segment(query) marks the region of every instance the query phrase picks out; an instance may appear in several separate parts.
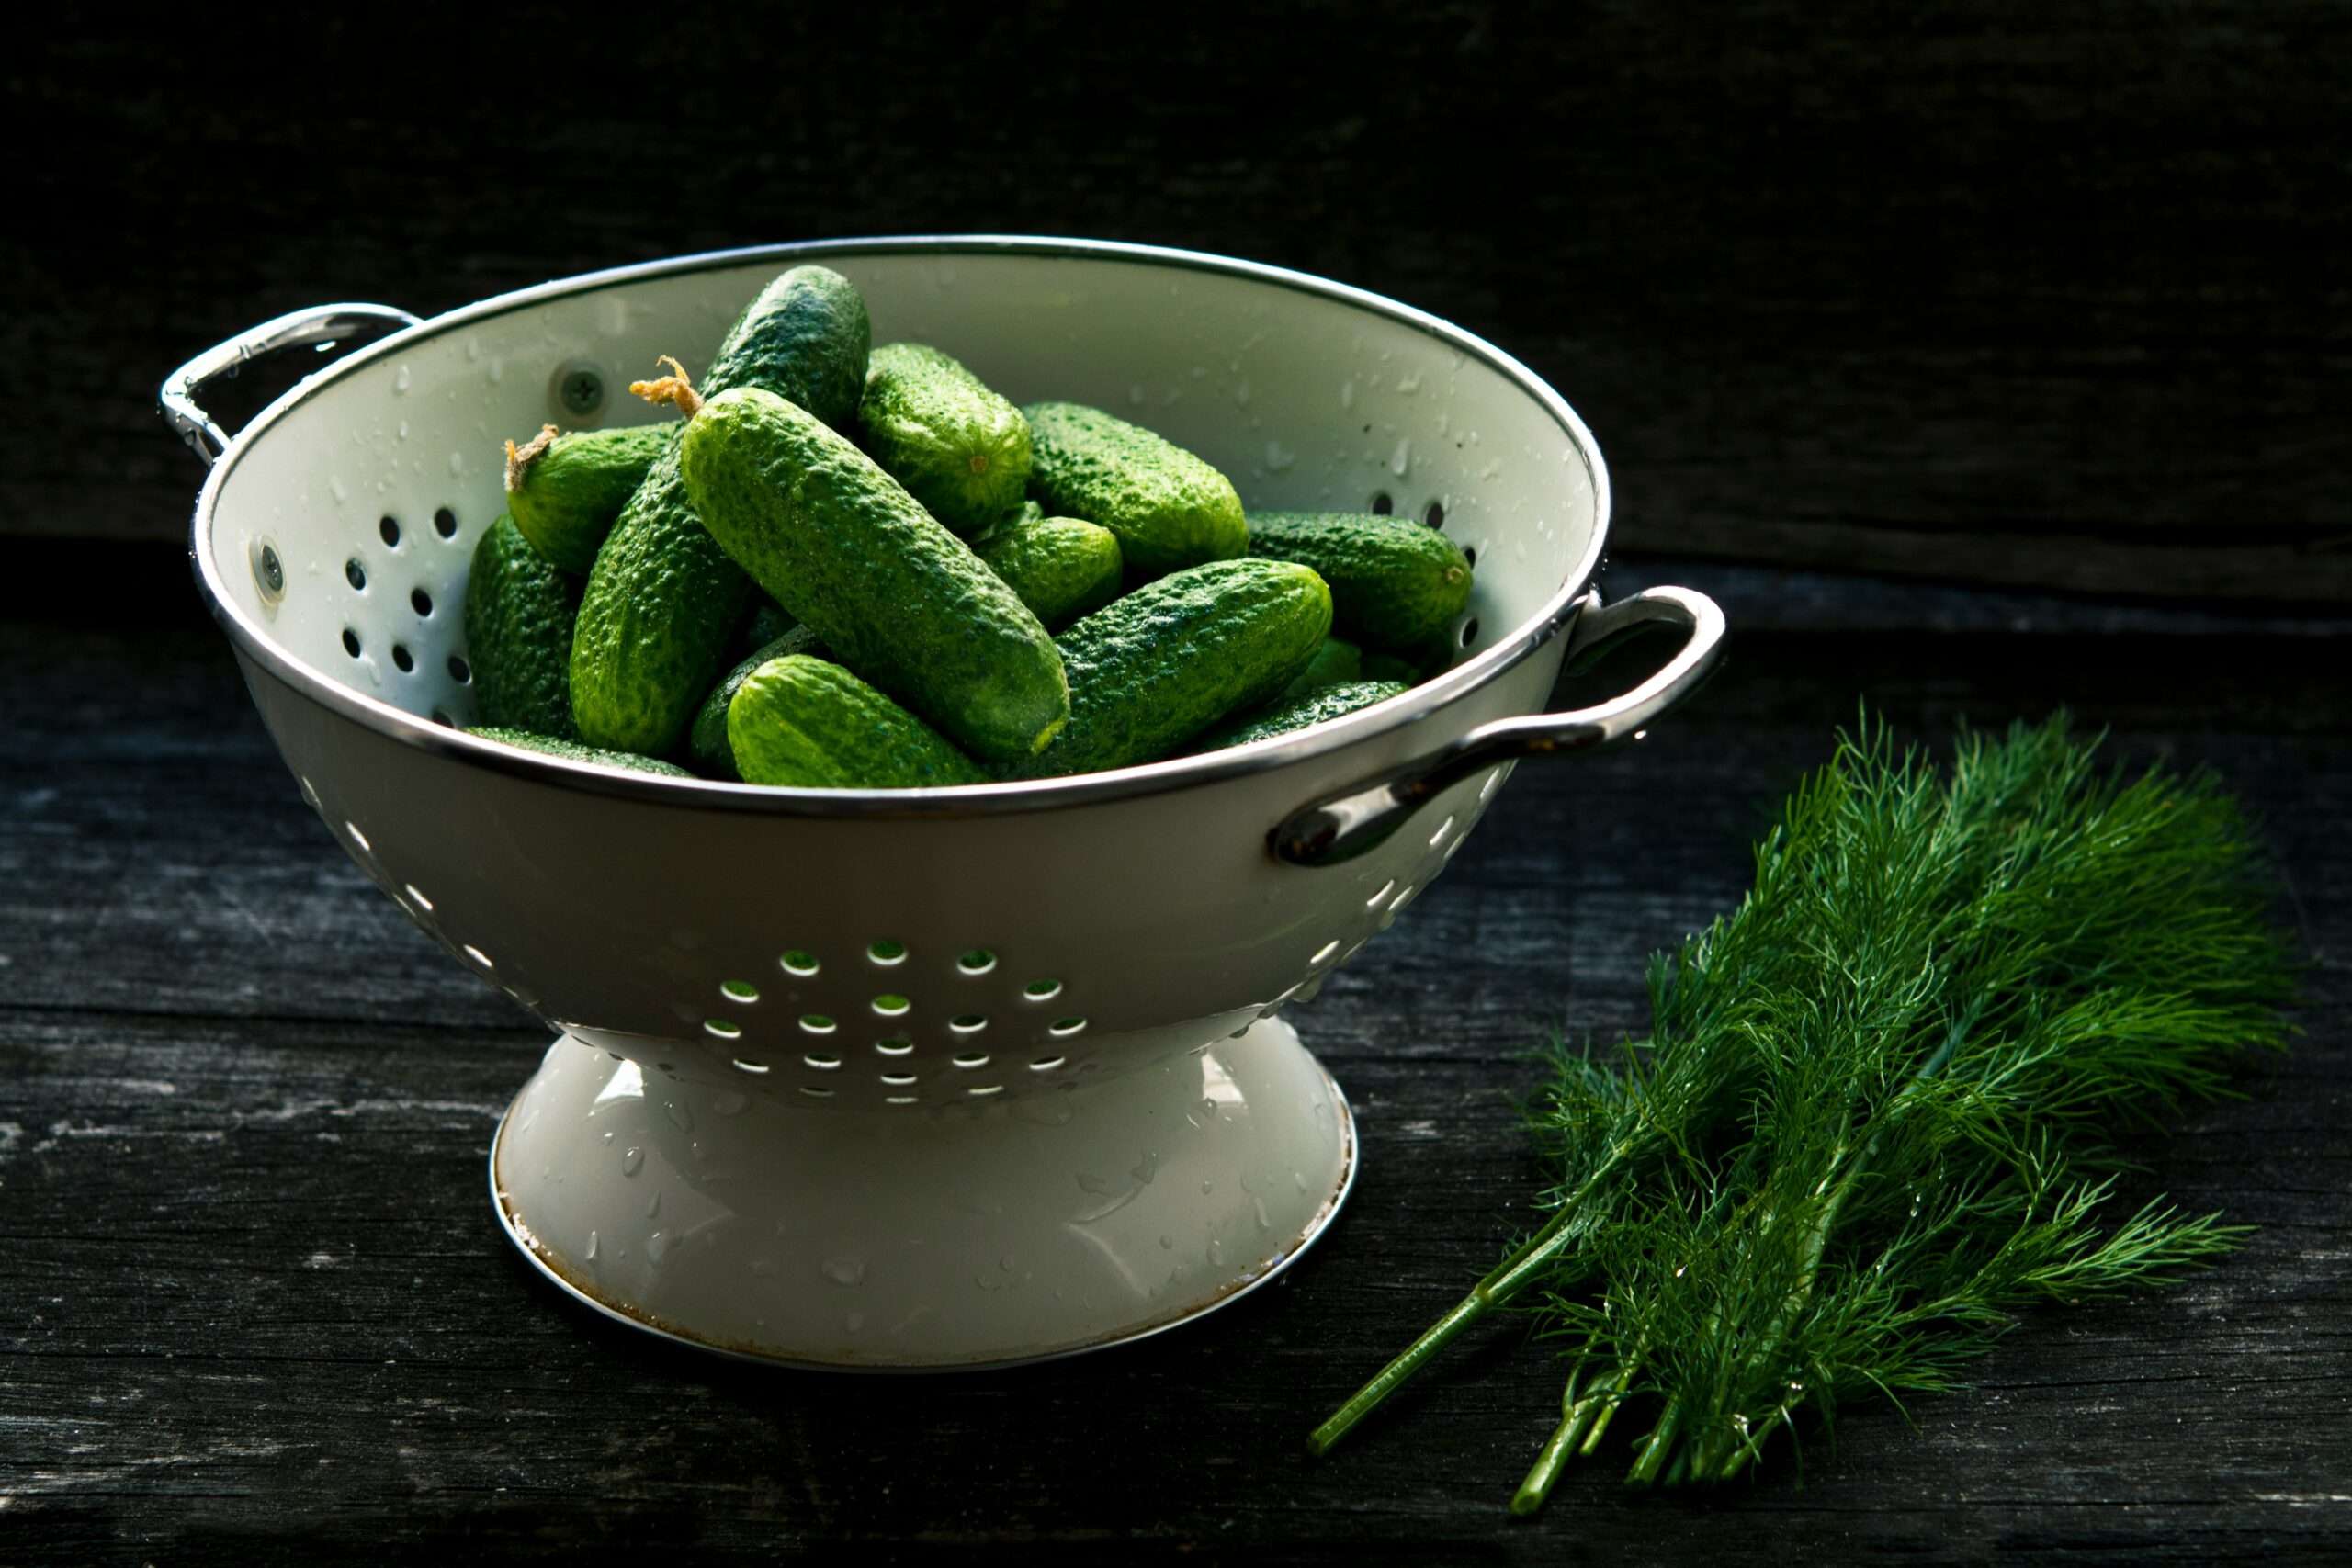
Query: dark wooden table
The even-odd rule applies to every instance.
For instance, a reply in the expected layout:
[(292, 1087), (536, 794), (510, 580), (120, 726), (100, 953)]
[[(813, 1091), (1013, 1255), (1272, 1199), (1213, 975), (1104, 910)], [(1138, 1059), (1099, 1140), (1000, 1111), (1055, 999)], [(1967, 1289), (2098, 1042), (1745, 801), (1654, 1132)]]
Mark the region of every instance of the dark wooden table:
[[(1361, 1182), (1323, 1245), (1276, 1284), (1214, 1319), (1133, 1348), (1009, 1374), (875, 1380), (765, 1372), (670, 1349), (575, 1309), (526, 1269), (492, 1224), (482, 1168), (492, 1123), (547, 1041), (542, 1027), (453, 964), (371, 889), (300, 803), (168, 547), (28, 547), (0, 618), (0, 1562), (547, 1560), (619, 1544), (753, 1559), (837, 1551), (871, 1562), (1786, 1561), (2344, 1561), (2352, 1556), (2352, 1063), (2345, 1005), (2352, 997), (2352, 728), (2343, 621), (2239, 616), (1637, 560), (1612, 570), (1619, 590), (1667, 574), (1720, 593), (1738, 630), (1726, 672), (1639, 747), (1520, 773), (1452, 872), (1295, 1020), (1351, 1093), (1364, 1137)], [(1572, 1473), (1539, 1519), (1512, 1521), (1502, 1504), (1557, 1406), (1554, 1365), (1505, 1325), (1475, 1337), (1328, 1462), (1304, 1457), (1305, 1430), (1496, 1257), (1537, 1174), (1512, 1119), (1527, 1045), (1554, 1026), (1607, 1037), (1642, 1022), (1641, 960), (1737, 897), (1759, 819), (1861, 697), (1923, 739), (2069, 704), (2126, 758), (2211, 765), (2263, 816), (2313, 969), (2299, 1045), (2140, 1150), (2145, 1189), (2260, 1226), (2245, 1251), (2181, 1291), (2034, 1319), (1984, 1365), (1978, 1393), (1850, 1413), (1798, 1472), (1785, 1446), (1756, 1482), (1705, 1495), (1634, 1495), (1618, 1484), (1623, 1456)], [(100, 566), (147, 589), (101, 603), (54, 589)]]

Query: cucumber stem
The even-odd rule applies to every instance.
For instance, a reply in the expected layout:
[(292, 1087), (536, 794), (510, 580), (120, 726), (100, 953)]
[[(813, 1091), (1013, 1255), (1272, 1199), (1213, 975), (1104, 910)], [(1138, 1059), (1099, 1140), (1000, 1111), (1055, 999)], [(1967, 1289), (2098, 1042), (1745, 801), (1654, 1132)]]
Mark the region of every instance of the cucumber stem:
[(505, 442), (504, 488), (510, 494), (520, 490), (524, 477), (531, 464), (546, 452), (559, 434), (557, 425), (546, 423), (537, 434), (519, 449), (512, 438)]
[(657, 363), (668, 367), (670, 374), (650, 381), (637, 381), (629, 384), (630, 392), (650, 402), (673, 404), (690, 420), (699, 410), (704, 400), (694, 389), (687, 372), (677, 359), (667, 355), (659, 356)]

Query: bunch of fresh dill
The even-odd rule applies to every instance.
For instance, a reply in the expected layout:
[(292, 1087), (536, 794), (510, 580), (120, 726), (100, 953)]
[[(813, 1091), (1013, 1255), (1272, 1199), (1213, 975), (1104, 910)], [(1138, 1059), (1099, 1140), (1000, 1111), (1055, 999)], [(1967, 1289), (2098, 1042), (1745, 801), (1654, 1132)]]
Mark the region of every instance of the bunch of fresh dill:
[(2231, 1053), (2282, 1042), (2290, 962), (2267, 915), (2270, 889), (2248, 828), (2210, 778), (2108, 773), (2061, 717), (1993, 739), (1964, 734), (1947, 778), (1867, 718), (1802, 786), (1756, 852), (1754, 888), (1739, 908), (1651, 965), (1652, 1030), (1608, 1061), (1555, 1045), (1555, 1076), (1533, 1118), (1556, 1182), (1542, 1198), (1549, 1221), (1312, 1436), (1322, 1453), (1457, 1333), (1505, 1303), (1525, 1311), (1570, 1363), (1560, 1421), (1511, 1504), (1521, 1513), (1539, 1506), (1569, 1456), (1593, 1453), (1620, 1411), (1646, 1417), (1628, 1477), (1634, 1482), (1708, 1482), (1736, 1477), (1807, 1411), (1825, 1421), (1848, 1398), (1943, 1391), (2030, 1304), (2077, 1300), (2166, 1280), (2230, 1249), (2240, 1230), (2154, 1203), (2112, 1224), (2101, 1212), (2116, 1161), (2110, 1133), (2190, 1097), (2222, 1092)]

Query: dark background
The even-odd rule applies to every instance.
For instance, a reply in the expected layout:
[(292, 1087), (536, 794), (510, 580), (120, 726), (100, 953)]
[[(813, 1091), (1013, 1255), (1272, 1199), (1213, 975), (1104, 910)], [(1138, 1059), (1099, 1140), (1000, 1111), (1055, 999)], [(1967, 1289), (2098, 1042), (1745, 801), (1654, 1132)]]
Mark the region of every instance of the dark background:
[(1489, 336), (1561, 388), (1596, 431), (1618, 480), (1622, 546), (2139, 592), (2351, 601), (2351, 176), (2345, 118), (2352, 7), (2328, 0), (2198, 5), (2134, 0), (1862, 6), (1748, 0), (1732, 5), (1187, 7), (1121, 20), (1091, 6), (655, 6), (615, 15), (317, 6), (294, 24), (116, 13), (6, 63), (16, 241), (0, 251), (0, 351), (24, 412), (0, 425), (0, 532), (170, 540), (182, 531), (193, 473), (151, 419), (155, 385), (187, 355), (282, 310), (337, 299), (375, 299), (427, 314), (550, 276), (707, 248), (820, 236), (970, 231), (1058, 233), (1161, 243), (1266, 259), (1395, 296)]
[[(300, 17), (107, 10), (0, 56), (9, 157), (0, 180), (0, 1562), (570, 1559), (608, 1549), (919, 1562), (1860, 1561), (2339, 1562), (2352, 1556), (2352, 618), (2351, 6), (2313, 1), (1860, 6), (1285, 7), (1130, 18), (1103, 10), (659, 6), (620, 15), (321, 7)], [(153, 412), (158, 381), (191, 353), (289, 308), (356, 298), (430, 313), (555, 276), (710, 247), (827, 235), (1017, 231), (1156, 242), (1266, 259), (1392, 295), (1483, 333), (1549, 378), (1590, 421), (1616, 479), (1612, 593), (1667, 580), (1714, 592), (1736, 627), (1727, 669), (1639, 749), (1521, 773), (1447, 876), (1297, 1020), (1359, 1111), (1364, 1172), (1345, 1217), (1296, 1270), (1219, 1318), (1134, 1349), (1006, 1376), (862, 1382), (746, 1371), (649, 1345), (562, 1304), (509, 1251), (481, 1190), (488, 1132), (547, 1035), (399, 919), (302, 807), (187, 578), (184, 527), (201, 470)], [(2261, 815), (2312, 976), (2298, 1049), (2135, 1147), (2133, 1187), (2259, 1225), (2245, 1253), (2181, 1291), (2034, 1320), (1987, 1361), (1976, 1393), (1846, 1414), (1836, 1436), (1722, 1494), (1647, 1497), (1617, 1487), (1623, 1453), (1574, 1472), (1532, 1525), (1500, 1507), (1557, 1408), (1554, 1368), (1504, 1328), (1454, 1355), (1324, 1465), (1303, 1461), (1303, 1431), (1493, 1260), (1539, 1175), (1513, 1120), (1528, 1043), (1556, 1022), (1605, 1038), (1643, 1022), (1642, 959), (1739, 897), (1749, 837), (1861, 697), (1924, 739), (2070, 705), (2128, 761), (2210, 765)], [(248, 412), (274, 383), (254, 372), (218, 400)]]

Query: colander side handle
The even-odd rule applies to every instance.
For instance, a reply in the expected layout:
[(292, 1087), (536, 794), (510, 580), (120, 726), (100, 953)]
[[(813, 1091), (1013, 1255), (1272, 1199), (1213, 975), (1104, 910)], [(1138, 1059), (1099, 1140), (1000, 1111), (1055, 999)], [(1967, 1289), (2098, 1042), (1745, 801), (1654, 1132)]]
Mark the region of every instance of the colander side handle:
[(1583, 750), (1640, 736), (1647, 725), (1695, 688), (1717, 662), (1726, 628), (1721, 608), (1702, 593), (1677, 587), (1653, 587), (1610, 605), (1588, 592), (1572, 619), (1566, 658), (1567, 661), (1640, 625), (1677, 626), (1687, 633), (1683, 646), (1665, 666), (1629, 692), (1593, 707), (1499, 720), (1476, 728), (1428, 756), (1399, 765), (1376, 778), (1306, 806), (1285, 818), (1268, 837), (1276, 859), (1309, 868), (1340, 863), (1364, 853), (1386, 840), (1430, 799), (1468, 776), (1516, 758)]
[(415, 326), (421, 319), (410, 312), (381, 304), (345, 302), (301, 309), (267, 321), (201, 352), (174, 371), (164, 382), (158, 397), (164, 418), (209, 467), (226, 450), (233, 437), (198, 405), (196, 399), (204, 387), (218, 377), (233, 374), (246, 363), (291, 348), (314, 344), (322, 350), (361, 331)]

